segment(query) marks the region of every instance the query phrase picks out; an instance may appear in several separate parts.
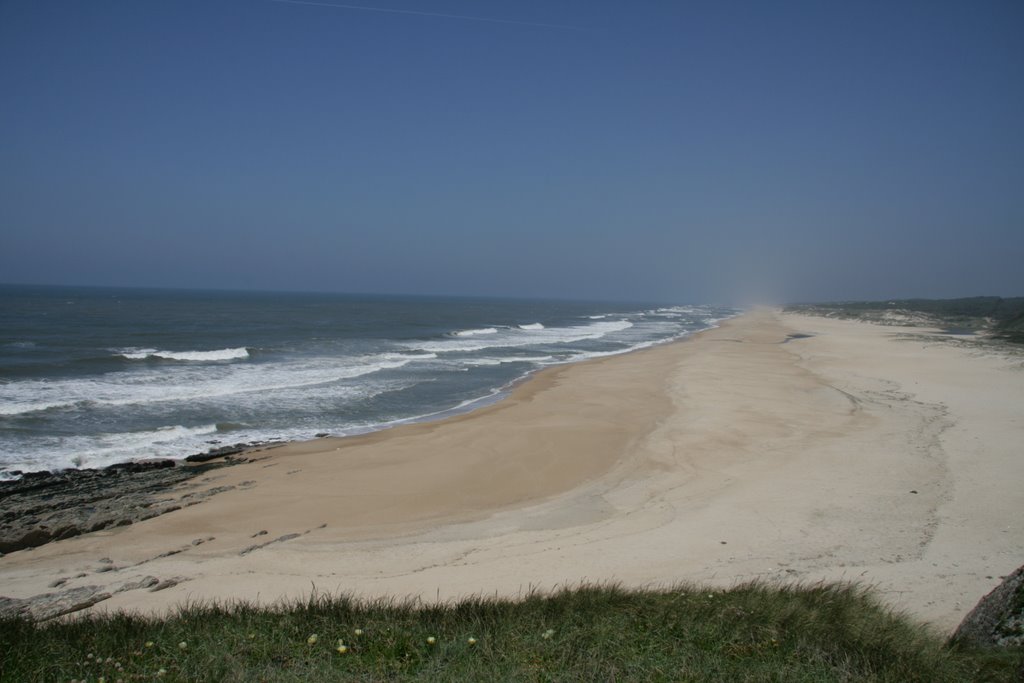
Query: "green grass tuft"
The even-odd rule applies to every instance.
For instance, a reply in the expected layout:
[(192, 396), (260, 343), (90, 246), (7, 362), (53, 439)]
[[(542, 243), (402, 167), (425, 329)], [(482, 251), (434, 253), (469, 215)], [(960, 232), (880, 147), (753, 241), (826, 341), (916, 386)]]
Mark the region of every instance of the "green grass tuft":
[[(360, 601), (347, 597), (315, 596), (304, 602), (265, 609), (243, 604), (191, 604), (160, 620), (120, 614), (37, 624), (20, 619), (0, 620), (0, 681), (151, 681), (809, 681), (950, 682), (1012, 680), (1020, 651), (982, 652), (947, 646), (938, 635), (881, 605), (863, 589), (849, 584), (784, 587), (750, 584), (722, 592), (688, 585), (668, 590), (626, 590), (616, 586), (580, 586), (545, 596), (534, 593), (519, 601), (477, 598), (432, 606), (392, 600)], [(348, 651), (336, 651), (340, 639)]]

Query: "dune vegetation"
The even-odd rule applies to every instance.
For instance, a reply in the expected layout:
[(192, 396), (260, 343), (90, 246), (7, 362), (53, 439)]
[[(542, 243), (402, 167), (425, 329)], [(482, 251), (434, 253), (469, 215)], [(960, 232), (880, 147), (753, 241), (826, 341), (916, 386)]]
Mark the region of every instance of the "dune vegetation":
[(334, 596), (315, 596), (303, 602), (270, 609), (244, 605), (186, 605), (169, 617), (157, 619), (123, 614), (99, 615), (35, 624), (22, 618), (0, 621), (1, 679), (5, 681), (390, 681), (790, 681), (1013, 681), (1021, 653), (1016, 650), (975, 650), (947, 643), (940, 635), (885, 607), (863, 588), (847, 584), (786, 587), (751, 584), (723, 591), (687, 585), (663, 590), (628, 590), (611, 585), (571, 587), (549, 595), (532, 594), (518, 600), (477, 597), (436, 606), (390, 600), (364, 601)]

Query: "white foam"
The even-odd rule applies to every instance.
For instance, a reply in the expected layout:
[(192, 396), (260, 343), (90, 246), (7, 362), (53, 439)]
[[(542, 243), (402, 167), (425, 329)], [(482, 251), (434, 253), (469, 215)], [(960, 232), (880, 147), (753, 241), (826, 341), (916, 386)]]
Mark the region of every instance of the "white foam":
[[(390, 390), (403, 388), (410, 385), (385, 382), (369, 386), (350, 387), (334, 386), (328, 391), (318, 391), (312, 394), (301, 391), (282, 395), (260, 393), (247, 396), (250, 400), (273, 403), (274, 410), (286, 406), (291, 410), (303, 410), (310, 413), (311, 419), (285, 428), (239, 426), (226, 435), (213, 424), (190, 427), (171, 425), (152, 430), (72, 436), (68, 437), (46, 436), (34, 440), (31, 445), (0, 450), (0, 462), (5, 470), (38, 471), (70, 468), (97, 468), (141, 458), (182, 458), (193, 453), (204, 452), (217, 444), (304, 440), (324, 431), (341, 432), (337, 427), (323, 424), (323, 413), (316, 412), (327, 407), (315, 405), (320, 401), (333, 404), (329, 407), (336, 409), (339, 401), (371, 397)], [(267, 407), (249, 403), (238, 407), (262, 410)]]
[(519, 328), (525, 330), (536, 330), (545, 329), (544, 325), (540, 323), (532, 323), (528, 324), (519, 325)]
[(473, 407), (477, 407), (491, 403), (500, 398), (510, 385), (493, 389), (484, 395), (464, 400), (452, 407), (411, 417), (392, 420), (384, 422), (361, 425), (345, 430), (342, 435), (346, 436), (378, 431), (405, 424), (428, 422), (432, 419), (443, 416), (466, 412)]
[(484, 335), (490, 335), (497, 334), (498, 330), (492, 326), (487, 328), (473, 329), (462, 330), (454, 332), (452, 336), (461, 337), (468, 337)]
[(123, 357), (133, 360), (140, 360), (150, 358), (157, 358), (169, 360), (204, 362), (247, 359), (250, 355), (246, 347), (233, 348), (207, 351), (171, 351), (152, 349), (124, 349), (120, 353)]
[(136, 360), (148, 358), (152, 354), (157, 352), (157, 349), (147, 349), (127, 348), (125, 349), (115, 350), (116, 354), (128, 359)]
[[(22, 401), (15, 400), (5, 400), (3, 396), (0, 396), (0, 415), (16, 415), (24, 413), (35, 412), (56, 408), (69, 407), (76, 402), (61, 401), (31, 400)], [(0, 386), (0, 389), (5, 389), (10, 385)]]
[(261, 393), (326, 385), (404, 366), (416, 360), (436, 358), (435, 354), (383, 354), (372, 356), (343, 358), (339, 360), (322, 358), (288, 363), (214, 366), (183, 366), (155, 371), (122, 371), (97, 377), (60, 380), (29, 380), (0, 385), (0, 415), (16, 415), (60, 408), (73, 408), (80, 405), (117, 406), (221, 398), (238, 394)]
[(553, 360), (553, 356), (548, 355), (544, 356), (527, 357), (521, 356), (514, 356), (495, 358), (476, 358), (466, 359), (461, 362), (471, 366), (495, 366), (503, 364), (520, 362), (535, 363), (544, 363)]
[(583, 351), (562, 359), (555, 359), (554, 363), (547, 364), (560, 364), (577, 362), (599, 358), (620, 355), (680, 340), (698, 331), (704, 331), (718, 326), (709, 322), (699, 329), (691, 331), (683, 331), (671, 336), (642, 341), (620, 349), (605, 351)]
[(665, 339), (663, 340), (654, 340), (638, 343), (628, 347), (607, 351), (599, 351), (581, 352), (567, 358), (563, 362), (569, 363), (605, 357), (620, 355), (662, 344), (674, 339)]
[[(94, 468), (140, 458), (176, 456), (181, 458), (189, 452), (180, 450), (184, 444), (190, 444), (191, 450), (207, 450), (198, 446), (217, 432), (215, 424), (192, 427), (169, 425), (154, 430), (43, 439), (44, 442), (55, 441), (56, 443), (42, 443), (39, 452), (18, 453), (22, 457), (10, 463), (6, 468), (27, 471), (43, 469), (61, 469), (69, 467)], [(67, 460), (54, 459), (55, 454)]]
[(408, 348), (436, 353), (469, 352), (497, 348), (532, 346), (544, 346), (573, 343), (579, 341), (599, 339), (613, 333), (633, 327), (633, 323), (627, 320), (595, 322), (587, 325), (533, 329), (508, 328), (483, 340), (464, 340), (451, 338), (440, 341), (408, 343)]

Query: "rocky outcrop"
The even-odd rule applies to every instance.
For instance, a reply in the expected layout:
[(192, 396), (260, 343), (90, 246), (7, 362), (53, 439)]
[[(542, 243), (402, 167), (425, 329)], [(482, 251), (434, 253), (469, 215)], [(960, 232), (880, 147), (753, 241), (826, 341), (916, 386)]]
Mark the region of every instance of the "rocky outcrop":
[(199, 465), (183, 465), (171, 460), (124, 463), (97, 470), (70, 470), (24, 474), (18, 481), (0, 482), (0, 555), (107, 528), (127, 525), (175, 510), (205, 498), (204, 494), (187, 494), (180, 499), (167, 495), (173, 487), (210, 470), (239, 461), (229, 457), (218, 462)]
[(108, 598), (112, 595), (97, 585), (79, 587), (63, 591), (44, 594), (23, 599), (0, 597), (0, 618), (25, 617), (38, 621), (49, 619), (82, 610)]
[(227, 456), (235, 455), (243, 452), (248, 448), (252, 447), (259, 444), (254, 443), (252, 444), (239, 444), (210, 449), (208, 452), (186, 456), (185, 462), (197, 463), (201, 463)]
[(125, 582), (115, 588), (110, 586), (86, 585), (22, 598), (0, 597), (0, 619), (22, 618), (34, 621), (42, 621), (73, 613), (90, 607), (109, 598), (114, 594), (134, 590), (146, 590), (153, 592), (176, 586), (184, 580), (181, 576), (162, 580), (152, 576), (145, 576), (136, 580)]
[(952, 641), (982, 647), (1018, 647), (1024, 645), (1024, 565), (1005, 578), (1001, 584), (984, 597), (979, 602), (961, 623), (952, 637)]

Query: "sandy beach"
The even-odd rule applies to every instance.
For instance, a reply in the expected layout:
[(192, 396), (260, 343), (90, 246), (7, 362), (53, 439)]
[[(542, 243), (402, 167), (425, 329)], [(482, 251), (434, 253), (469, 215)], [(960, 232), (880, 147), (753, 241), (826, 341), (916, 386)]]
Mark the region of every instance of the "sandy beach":
[[(223, 469), (166, 493), (183, 501), (215, 486), (226, 489), (202, 502), (131, 526), (97, 532), (0, 557), (0, 595), (21, 598), (88, 585), (111, 595), (88, 609), (162, 612), (184, 601), (244, 599), (264, 603), (321, 592), (447, 600), (470, 594), (513, 595), (586, 581), (618, 581), (630, 586), (655, 586), (687, 581), (726, 586), (749, 580), (788, 581), (851, 580), (871, 585), (885, 601), (944, 630), (952, 630), (982, 595), (1024, 562), (1024, 412), (1024, 355), (938, 335), (934, 330), (882, 326), (757, 310), (689, 339), (627, 354), (544, 370), (520, 385), (505, 400), (465, 415), (346, 439), (322, 439), (259, 451), (247, 463)], [(174, 586), (152, 592), (147, 576)]]

